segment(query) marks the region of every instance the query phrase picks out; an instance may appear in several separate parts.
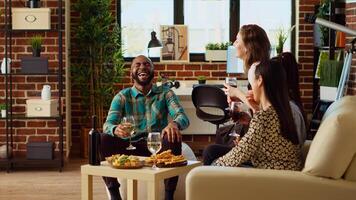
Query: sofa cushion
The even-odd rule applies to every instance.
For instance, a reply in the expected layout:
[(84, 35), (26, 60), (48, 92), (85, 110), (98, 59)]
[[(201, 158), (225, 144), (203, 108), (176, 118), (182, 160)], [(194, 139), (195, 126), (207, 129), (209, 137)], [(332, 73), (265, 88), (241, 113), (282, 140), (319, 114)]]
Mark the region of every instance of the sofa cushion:
[(345, 109), (348, 109), (355, 106), (356, 97), (354, 96), (346, 96), (344, 97), (338, 101), (333, 102), (329, 107), (325, 113), (324, 113), (322, 121), (327, 118), (330, 114), (335, 114), (335, 112), (339, 112)]
[(344, 177), (347, 180), (352, 181), (356, 181), (356, 156), (355, 154), (351, 163), (347, 169)]
[(319, 128), (310, 147), (306, 160), (303, 172), (311, 175), (338, 179), (343, 176), (351, 162), (356, 152), (356, 121), (355, 123), (356, 115), (356, 96), (348, 96), (341, 99), (328, 109), (327, 114)]

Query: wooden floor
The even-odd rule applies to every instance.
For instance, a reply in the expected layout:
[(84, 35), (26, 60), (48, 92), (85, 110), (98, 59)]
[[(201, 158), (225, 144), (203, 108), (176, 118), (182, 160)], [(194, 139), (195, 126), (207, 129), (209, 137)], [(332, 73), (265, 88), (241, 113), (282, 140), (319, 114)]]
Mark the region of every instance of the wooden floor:
[[(86, 160), (72, 159), (66, 163), (63, 171), (59, 173), (58, 169), (40, 169), (36, 168), (28, 169), (16, 169), (8, 174), (5, 170), (0, 171), (0, 199), (3, 200), (57, 200), (80, 200), (81, 194), (80, 188), (81, 184), (80, 173), (80, 166), (86, 162)], [(94, 200), (103, 200), (107, 199), (104, 183), (100, 177), (94, 177), (93, 180), (94, 196)]]

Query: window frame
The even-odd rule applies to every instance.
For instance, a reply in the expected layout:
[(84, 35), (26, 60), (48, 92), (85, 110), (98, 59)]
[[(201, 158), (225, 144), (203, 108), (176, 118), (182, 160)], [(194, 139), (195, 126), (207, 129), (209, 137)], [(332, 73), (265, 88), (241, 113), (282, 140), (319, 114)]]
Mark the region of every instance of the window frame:
[[(230, 0), (229, 23), (230, 27), (229, 36), (230, 41), (234, 43), (236, 35), (238, 33), (240, 25), (240, 17), (239, 13), (240, 7), (240, 0)], [(184, 0), (174, 0), (174, 14), (173, 12), (174, 18), (174, 24), (180, 24), (184, 25)], [(205, 53), (190, 53), (190, 58), (189, 62), (205, 62)], [(291, 0), (291, 7), (292, 11), (291, 20), (291, 26), (296, 25), (296, 18), (295, 20), (296, 12), (296, 0)], [(117, 23), (121, 28), (121, 0), (117, 0)], [(294, 55), (296, 51), (295, 39), (296, 41), (296, 34), (295, 29), (291, 35), (291, 50)], [(151, 57), (152, 61), (156, 62), (160, 62), (160, 57)], [(125, 57), (124, 59), (129, 62), (133, 60), (133, 57)]]

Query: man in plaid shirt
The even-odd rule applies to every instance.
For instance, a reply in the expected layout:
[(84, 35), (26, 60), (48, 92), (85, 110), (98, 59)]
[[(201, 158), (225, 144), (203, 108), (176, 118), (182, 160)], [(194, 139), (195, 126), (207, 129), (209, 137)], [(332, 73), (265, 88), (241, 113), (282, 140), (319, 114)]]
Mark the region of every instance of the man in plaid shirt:
[[(132, 87), (121, 90), (113, 99), (106, 121), (103, 128), (106, 134), (103, 134), (101, 144), (101, 155), (103, 159), (114, 154), (121, 154), (147, 156), (151, 155), (147, 148), (147, 144), (146, 140), (148, 132), (161, 132), (162, 138), (162, 147), (161, 151), (171, 149), (174, 155), (181, 155), (181, 131), (189, 126), (189, 121), (177, 97), (169, 87), (163, 86), (159, 87), (153, 84), (154, 72), (154, 67), (152, 61), (147, 57), (140, 55), (133, 60), (130, 73), (134, 83)], [(129, 115), (133, 116), (135, 121), (135, 135), (131, 136), (136, 150), (125, 150), (129, 144), (128, 140), (130, 135), (123, 127), (120, 123), (122, 118)], [(111, 200), (121, 199), (119, 189), (120, 185), (116, 178), (103, 177), (111, 196)], [(177, 185), (178, 177), (174, 177), (165, 180), (165, 199), (173, 199), (173, 195)], [(169, 116), (172, 120), (167, 120)]]

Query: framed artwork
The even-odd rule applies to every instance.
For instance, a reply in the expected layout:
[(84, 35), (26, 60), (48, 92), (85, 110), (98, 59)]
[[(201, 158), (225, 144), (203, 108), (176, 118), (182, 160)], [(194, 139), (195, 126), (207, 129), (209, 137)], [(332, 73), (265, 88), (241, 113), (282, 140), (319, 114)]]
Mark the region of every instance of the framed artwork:
[(160, 28), (160, 33), (162, 44), (160, 59), (161, 62), (189, 62), (188, 39), (188, 27), (185, 25), (161, 25)]

